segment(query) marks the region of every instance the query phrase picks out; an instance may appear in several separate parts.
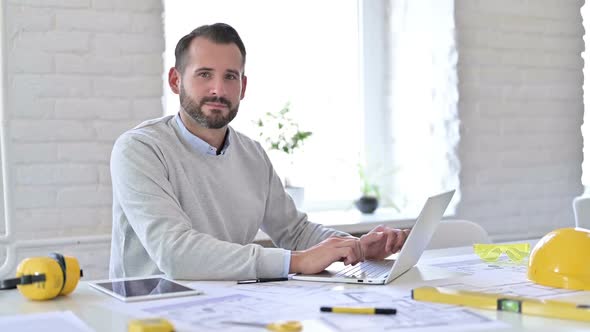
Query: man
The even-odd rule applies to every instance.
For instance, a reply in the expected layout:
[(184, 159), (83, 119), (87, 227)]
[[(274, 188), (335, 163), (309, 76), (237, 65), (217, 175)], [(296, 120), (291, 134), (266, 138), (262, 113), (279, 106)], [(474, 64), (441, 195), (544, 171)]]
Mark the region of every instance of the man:
[[(317, 273), (333, 262), (341, 260), (346, 264), (355, 264), (366, 259), (382, 259), (399, 250), (408, 233), (380, 226), (359, 239), (308, 221), (306, 215), (298, 211), (286, 193), (266, 154), (260, 144), (237, 132), (228, 125), (236, 115), (247, 86), (247, 78), (244, 74), (246, 55), (245, 47), (237, 32), (227, 24), (218, 23), (199, 27), (179, 40), (175, 51), (176, 64), (169, 72), (168, 80), (172, 91), (180, 96), (180, 112), (176, 115), (147, 121), (122, 135), (114, 145), (111, 160), (111, 170), (113, 189), (113, 231), (110, 270), (110, 277), (130, 277), (164, 273), (174, 279), (220, 279), (231, 280), (261, 277), (280, 277), (292, 273)], [(251, 243), (259, 229), (265, 230), (278, 248), (265, 248)]]

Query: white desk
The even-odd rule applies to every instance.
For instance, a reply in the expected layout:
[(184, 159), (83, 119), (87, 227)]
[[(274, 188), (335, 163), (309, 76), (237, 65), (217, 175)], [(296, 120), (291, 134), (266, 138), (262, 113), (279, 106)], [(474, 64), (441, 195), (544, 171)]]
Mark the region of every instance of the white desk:
[[(108, 310), (109, 305), (116, 306), (122, 304), (117, 300), (107, 296), (92, 289), (83, 281), (72, 295), (65, 297), (60, 297), (54, 300), (45, 302), (37, 302), (28, 300), (21, 296), (18, 290), (0, 291), (0, 319), (5, 315), (43, 312), (61, 310), (71, 310), (88, 325), (97, 331), (126, 331), (126, 324), (131, 317), (116, 310)], [(496, 318), (509, 324), (510, 328), (501, 331), (590, 331), (590, 323), (585, 323), (573, 321), (557, 320), (531, 316), (523, 316), (511, 313), (477, 310), (477, 312), (491, 318)], [(414, 287), (426, 284), (431, 280), (444, 278), (450, 280), (460, 275), (456, 273), (444, 271), (420, 264), (387, 286), (366, 285), (352, 285), (352, 287), (367, 287), (373, 290), (383, 287), (392, 287), (398, 290), (408, 291)], [(424, 258), (439, 257), (470, 253), (471, 248), (451, 248), (453, 249), (434, 250), (425, 252)], [(234, 285), (234, 282), (206, 282), (202, 284), (228, 285)], [(316, 331), (308, 325), (304, 331)], [(260, 331), (254, 327), (251, 331)], [(590, 296), (587, 297), (590, 303)], [(579, 296), (575, 299), (580, 300)]]

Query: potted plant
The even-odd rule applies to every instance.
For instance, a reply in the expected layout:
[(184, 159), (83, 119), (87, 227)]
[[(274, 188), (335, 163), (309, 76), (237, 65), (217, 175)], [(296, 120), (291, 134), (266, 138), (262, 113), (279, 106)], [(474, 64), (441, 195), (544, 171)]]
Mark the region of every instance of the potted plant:
[[(280, 153), (287, 162), (289, 169), (293, 170), (294, 156), (296, 152), (302, 150), (303, 142), (311, 136), (313, 132), (300, 130), (299, 126), (295, 120), (290, 116), (291, 106), (288, 101), (279, 112), (267, 112), (261, 118), (256, 121), (260, 140), (265, 146), (268, 151), (276, 151)], [(304, 191), (303, 187), (293, 186), (290, 176), (286, 175), (283, 180), (286, 191), (291, 195), (298, 209), (302, 207), (304, 196)], [(288, 173), (288, 170), (284, 170)]]
[[(359, 211), (365, 214), (372, 214), (378, 207), (381, 199), (380, 188), (376, 183), (379, 179), (383, 180), (384, 175), (379, 171), (373, 173), (382, 176), (370, 176), (364, 166), (359, 163), (358, 166), (358, 173), (360, 181), (360, 187), (361, 197), (354, 201), (354, 204)], [(399, 210), (393, 201), (387, 201), (388, 205), (399, 211)]]
[(361, 184), (360, 189), (361, 197), (354, 201), (354, 203), (358, 210), (365, 214), (369, 214), (374, 212), (377, 208), (379, 204), (379, 200), (380, 196), (379, 188), (376, 184), (371, 182), (363, 166), (360, 163), (358, 166), (358, 172)]

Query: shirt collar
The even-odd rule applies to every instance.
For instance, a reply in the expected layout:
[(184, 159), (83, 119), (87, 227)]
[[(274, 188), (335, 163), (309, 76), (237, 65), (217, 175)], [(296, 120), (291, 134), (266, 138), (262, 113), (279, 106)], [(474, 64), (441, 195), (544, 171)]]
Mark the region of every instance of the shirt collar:
[[(175, 117), (178, 125), (180, 129), (182, 137), (185, 139), (194, 150), (202, 154), (217, 155), (217, 149), (206, 142), (200, 138), (190, 132), (185, 126), (181, 119), (179, 113)], [(227, 132), (226, 130), (226, 135), (223, 148), (221, 150), (220, 155), (224, 155), (230, 143), (229, 140), (229, 126)]]

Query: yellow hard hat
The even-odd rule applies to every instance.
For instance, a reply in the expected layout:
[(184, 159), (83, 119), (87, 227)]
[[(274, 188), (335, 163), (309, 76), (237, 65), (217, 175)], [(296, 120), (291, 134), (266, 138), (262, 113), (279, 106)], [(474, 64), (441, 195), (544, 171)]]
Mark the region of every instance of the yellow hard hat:
[(553, 231), (544, 236), (535, 246), (531, 253), (528, 266), (528, 277), (531, 281), (541, 285), (552, 287), (579, 290), (590, 290), (590, 241), (590, 230), (579, 228), (561, 228)]

